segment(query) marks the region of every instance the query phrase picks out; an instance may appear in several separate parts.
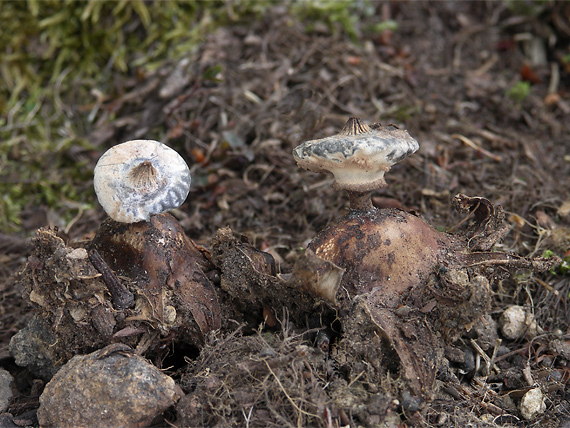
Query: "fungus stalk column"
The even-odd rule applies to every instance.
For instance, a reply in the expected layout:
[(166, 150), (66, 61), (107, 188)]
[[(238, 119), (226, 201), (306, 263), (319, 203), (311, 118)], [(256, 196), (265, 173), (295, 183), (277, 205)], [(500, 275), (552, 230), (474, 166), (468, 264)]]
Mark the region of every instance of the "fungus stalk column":
[(348, 190), (347, 192), (349, 197), (350, 207), (351, 211), (357, 210), (361, 211), (372, 210), (377, 209), (373, 206), (371, 196), (373, 191), (367, 191), (361, 192)]

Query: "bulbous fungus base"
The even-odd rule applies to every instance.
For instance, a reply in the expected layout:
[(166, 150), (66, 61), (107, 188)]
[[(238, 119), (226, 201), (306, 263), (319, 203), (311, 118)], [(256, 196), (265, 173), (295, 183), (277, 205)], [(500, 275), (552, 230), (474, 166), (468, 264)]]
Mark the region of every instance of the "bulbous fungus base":
[(452, 237), (438, 232), (418, 217), (397, 209), (388, 209), (382, 210), (373, 209), (363, 212), (353, 210), (328, 226), (313, 239), (307, 248), (313, 251), (315, 255), (346, 270), (340, 288), (339, 298), (346, 299), (359, 295), (375, 296), (383, 306), (394, 307), (401, 303), (401, 295), (411, 288), (425, 282), (437, 263), (446, 257), (451, 248), (456, 246)]
[[(494, 244), (503, 238), (508, 229), (502, 226), (504, 214), (500, 206), (496, 208), (484, 198), (473, 198), (458, 194), (455, 205), (468, 212), (473, 221), (464, 232), (453, 235), (436, 231), (419, 217), (396, 209), (379, 209), (352, 210), (319, 233), (308, 246), (306, 254), (299, 257), (287, 283), (325, 299), (348, 315), (343, 321), (344, 334), (339, 346), (346, 346), (356, 358), (376, 364), (379, 354), (385, 355), (383, 363), (397, 372), (413, 394), (429, 399), (433, 391), (436, 370), (444, 350), (470, 329), (474, 322), (489, 311), (491, 296), (491, 283), (506, 275), (509, 269), (523, 268), (544, 271), (555, 264), (556, 260), (527, 258), (491, 251)], [(379, 338), (376, 348), (370, 345), (370, 336)], [(363, 327), (368, 332), (364, 335), (360, 334)]]
[[(169, 214), (159, 214), (151, 217), (150, 221), (129, 224), (121, 223), (109, 219), (103, 223), (91, 244), (102, 256), (112, 269), (136, 283), (136, 292), (139, 297), (135, 309), (139, 311), (139, 317), (144, 316), (164, 333), (174, 329), (198, 345), (202, 340), (203, 336), (221, 325), (220, 310), (215, 289), (203, 271), (214, 269), (211, 264), (190, 239), (186, 236), (177, 220)], [(197, 324), (198, 329), (191, 327)]]

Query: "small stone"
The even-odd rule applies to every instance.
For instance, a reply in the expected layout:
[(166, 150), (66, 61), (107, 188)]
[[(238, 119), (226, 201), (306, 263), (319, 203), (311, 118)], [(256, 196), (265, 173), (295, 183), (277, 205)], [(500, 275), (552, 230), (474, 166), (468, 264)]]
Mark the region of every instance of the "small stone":
[(567, 360), (570, 360), (570, 344), (566, 341), (558, 339), (556, 339), (551, 341), (549, 346), (551, 350), (556, 354), (554, 355), (558, 355)]
[(407, 391), (403, 391), (402, 393), (400, 402), (403, 410), (408, 413), (419, 411), (421, 407), (422, 403), (422, 399), (419, 397), (413, 396)]
[(381, 428), (389, 428), (393, 427), (402, 426), (402, 421), (398, 413), (396, 412), (390, 412), (385, 415), (384, 419), (380, 425), (377, 425)]
[(525, 384), (523, 375), (520, 369), (515, 368), (511, 368), (503, 371), (503, 382), (506, 388), (513, 390), (523, 388)]
[(29, 322), (27, 326), (22, 329), (11, 338), (9, 345), (9, 350), (15, 361), (18, 366), (25, 367), (33, 374), (45, 380), (50, 380), (60, 367), (56, 362), (57, 358), (53, 351), (52, 346), (57, 342), (57, 338), (52, 335), (48, 330), (43, 321), (34, 316)]
[(126, 345), (114, 344), (88, 355), (75, 356), (67, 362), (46, 386), (40, 398), (40, 407), (37, 414), (40, 426), (76, 427), (83, 426), (143, 427), (147, 425), (157, 416), (176, 403), (183, 393), (171, 378), (141, 357), (131, 353)]
[(514, 340), (519, 338), (523, 333), (526, 326), (525, 322), (526, 318), (526, 313), (523, 307), (517, 306), (511, 306), (505, 310), (501, 316), (499, 321), (502, 333), (505, 338)]
[(66, 255), (68, 259), (77, 260), (84, 259), (88, 258), (88, 254), (85, 248), (76, 248)]
[(543, 394), (540, 388), (535, 388), (530, 390), (522, 397), (520, 405), (520, 411), (522, 415), (526, 420), (530, 420), (534, 418), (545, 411), (546, 407)]
[(528, 339), (534, 338), (542, 329), (537, 324), (534, 318), (534, 315), (521, 306), (513, 305), (506, 309), (501, 316), (499, 320), (499, 324), (502, 333), (505, 338), (513, 340), (519, 339), (523, 335)]
[(0, 367), (0, 414), (6, 411), (13, 397), (13, 393), (12, 390), (11, 385), (14, 379), (8, 371)]

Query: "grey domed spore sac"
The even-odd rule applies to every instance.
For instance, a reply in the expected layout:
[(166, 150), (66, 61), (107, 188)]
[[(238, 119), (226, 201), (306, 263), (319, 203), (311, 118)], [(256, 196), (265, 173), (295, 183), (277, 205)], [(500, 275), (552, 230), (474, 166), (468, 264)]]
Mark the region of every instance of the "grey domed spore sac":
[(384, 174), (394, 164), (402, 160), (417, 151), (419, 146), (416, 140), (410, 136), (408, 132), (393, 125), (383, 126), (379, 124), (369, 126), (357, 118), (352, 116), (339, 134), (321, 139), (306, 141), (293, 150), (293, 156), (300, 167), (315, 172), (330, 171), (335, 177), (335, 188), (361, 192), (372, 190), (385, 185)]
[(191, 180), (189, 169), (185, 161), (176, 151), (157, 141), (149, 140), (133, 140), (114, 146), (103, 154), (96, 165), (94, 173), (94, 185), (98, 200), (108, 215), (115, 221), (126, 223), (132, 223), (140, 221), (148, 221), (151, 215), (158, 214), (177, 208), (184, 202), (190, 190)]

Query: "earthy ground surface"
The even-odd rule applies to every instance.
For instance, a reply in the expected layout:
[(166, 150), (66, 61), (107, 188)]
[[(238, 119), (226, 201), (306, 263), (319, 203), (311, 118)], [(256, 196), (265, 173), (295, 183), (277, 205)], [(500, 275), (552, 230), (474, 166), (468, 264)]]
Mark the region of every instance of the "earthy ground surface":
[[(85, 135), (99, 149), (69, 153), (93, 166), (102, 152), (117, 143), (136, 138), (156, 138), (178, 150), (191, 166), (193, 185), (186, 203), (174, 213), (191, 239), (207, 247), (218, 229), (226, 225), (275, 258), (279, 272), (288, 273), (297, 255), (323, 227), (347, 211), (348, 196), (332, 188), (332, 179), (298, 169), (290, 153), (300, 142), (337, 133), (351, 115), (369, 122), (394, 123), (408, 130), (420, 144), (420, 150), (387, 173), (388, 187), (374, 193), (373, 201), (379, 208), (396, 207), (419, 212), (428, 223), (441, 230), (452, 228), (463, 218), (450, 207), (456, 193), (483, 197), (504, 208), (510, 231), (497, 249), (537, 257), (548, 250), (561, 257), (570, 247), (570, 72), (567, 47), (570, 41), (570, 7), (565, 3), (551, 3), (539, 13), (525, 13), (498, 2), (376, 3), (373, 16), (396, 21), (398, 28), (374, 33), (365, 31), (367, 22), (357, 23), (357, 40), (351, 40), (323, 23), (308, 28), (276, 5), (257, 22), (223, 28), (207, 38), (199, 50), (181, 63), (168, 63), (153, 74), (117, 80), (123, 96), (103, 101), (94, 126)], [(174, 347), (167, 365), (189, 398), (164, 418), (177, 426), (377, 426), (388, 412), (401, 414), (402, 423), (435, 426), (569, 426), (570, 332), (569, 276), (563, 266), (543, 275), (524, 270), (494, 285), (491, 317), (496, 321), (508, 305), (517, 304), (532, 310), (543, 332), (532, 339), (504, 340), (497, 367), (488, 377), (458, 362), (449, 371), (456, 379), (440, 376), (435, 400), (416, 406), (407, 402), (391, 379), (380, 385), (348, 371), (350, 352), (337, 336), (335, 359), (316, 355), (303, 333), (310, 325), (309, 321), (289, 318), (285, 309), (275, 308), (276, 326), (256, 329), (263, 319), (254, 319), (240, 326), (226, 321), (223, 331), (212, 337), (200, 352)], [(18, 378), (16, 399), (8, 411), (30, 424), (44, 384), (14, 365), (8, 350), (9, 339), (30, 320), (32, 309), (22, 298), (22, 288), (9, 276), (25, 265), (30, 252), (29, 239), (38, 227), (50, 224), (45, 208), (31, 207), (24, 220), (25, 234), (4, 235), (0, 244), (0, 356), (2, 365)], [(98, 205), (60, 228), (60, 235), (69, 240), (91, 239), (106, 216)], [(546, 394), (546, 411), (528, 422), (516, 407), (530, 386), (523, 368)], [(457, 346), (476, 357), (470, 337), (463, 336)], [(270, 358), (272, 365), (254, 366)], [(494, 344), (484, 350), (491, 357)], [(91, 181), (81, 191), (91, 192)]]

